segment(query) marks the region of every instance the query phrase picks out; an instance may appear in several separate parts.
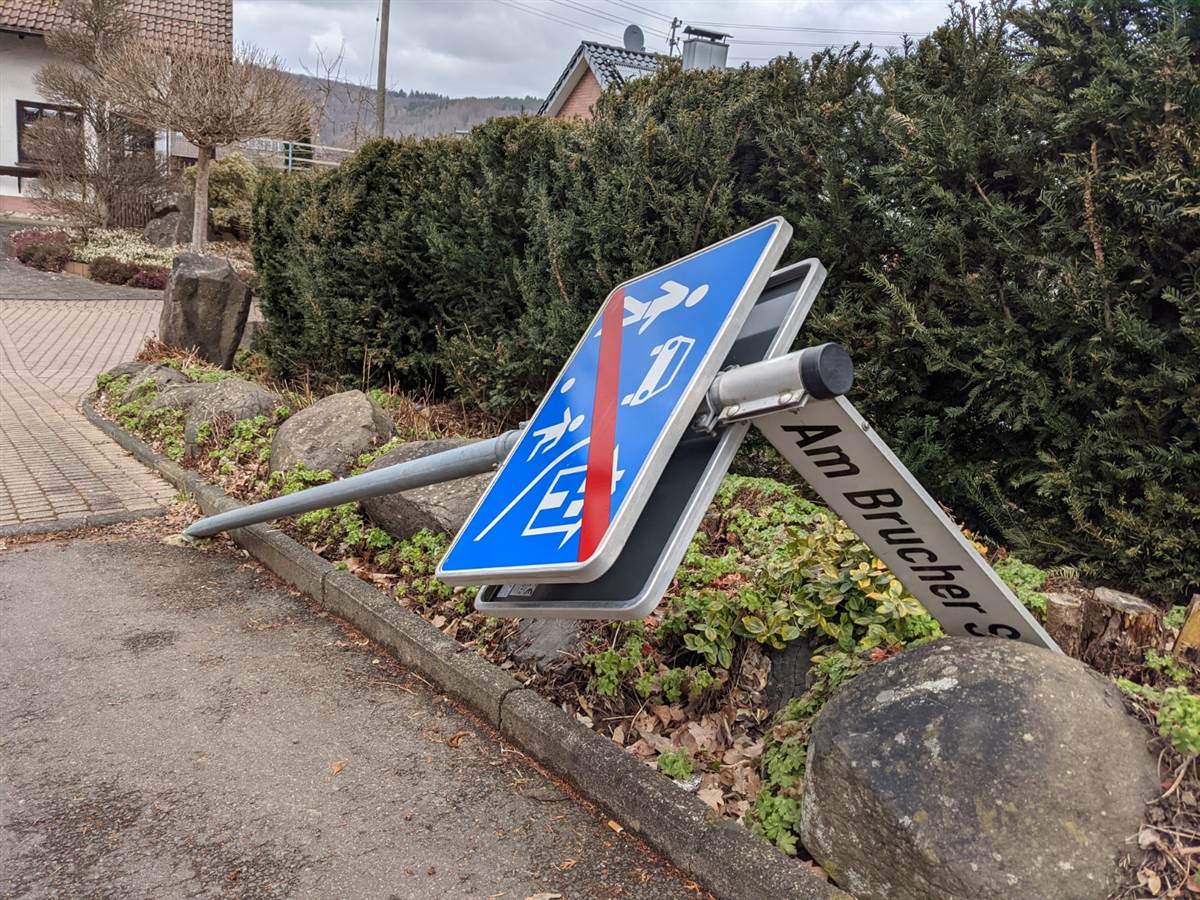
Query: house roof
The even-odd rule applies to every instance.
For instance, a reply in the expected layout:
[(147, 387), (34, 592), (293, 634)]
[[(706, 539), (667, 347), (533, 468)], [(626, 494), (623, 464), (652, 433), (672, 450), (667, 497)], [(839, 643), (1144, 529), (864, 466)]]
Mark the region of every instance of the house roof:
[[(229, 53), (232, 49), (232, 0), (127, 0), (126, 8), (138, 21), (146, 37), (155, 42), (169, 45), (198, 47)], [(60, 0), (0, 0), (0, 30), (31, 34), (41, 34), (68, 26), (71, 21)]]
[(657, 70), (663, 60), (659, 54), (642, 51), (635, 51), (594, 42), (585, 41), (580, 44), (539, 110), (539, 114), (553, 114), (578, 81), (585, 66), (592, 71), (602, 89), (606, 90), (613, 84), (620, 86), (632, 79)]

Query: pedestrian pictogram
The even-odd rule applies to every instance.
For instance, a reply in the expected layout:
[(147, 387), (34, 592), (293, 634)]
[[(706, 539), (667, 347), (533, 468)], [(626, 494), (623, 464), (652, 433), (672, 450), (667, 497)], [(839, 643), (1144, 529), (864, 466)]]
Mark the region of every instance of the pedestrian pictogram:
[(611, 293), (513, 451), (442, 562), (438, 576), (453, 584), (521, 578), (526, 580), (589, 581), (601, 575), (614, 560), (671, 453), (698, 410), (706, 390), (788, 242), (792, 229), (781, 219), (773, 219), (620, 286)]

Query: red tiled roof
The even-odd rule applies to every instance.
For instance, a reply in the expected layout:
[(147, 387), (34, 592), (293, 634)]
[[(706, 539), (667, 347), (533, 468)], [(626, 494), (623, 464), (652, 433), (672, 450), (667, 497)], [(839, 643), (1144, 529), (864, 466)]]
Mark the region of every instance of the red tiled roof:
[[(196, 46), (230, 53), (232, 46), (232, 0), (127, 0), (126, 8), (138, 21), (145, 36), (156, 43), (178, 46)], [(0, 31), (41, 34), (70, 25), (70, 19), (61, 6), (61, 0), (0, 0)]]

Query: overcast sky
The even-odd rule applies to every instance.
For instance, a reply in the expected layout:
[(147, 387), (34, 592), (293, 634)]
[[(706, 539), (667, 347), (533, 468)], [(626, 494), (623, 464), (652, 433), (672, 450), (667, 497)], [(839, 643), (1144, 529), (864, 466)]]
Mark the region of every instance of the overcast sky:
[[(625, 25), (637, 24), (644, 30), (647, 50), (665, 52), (671, 17), (676, 16), (686, 24), (702, 25), (731, 33), (730, 63), (764, 60), (791, 51), (802, 56), (816, 47), (858, 41), (884, 45), (897, 43), (903, 33), (919, 37), (947, 18), (947, 0), (591, 0), (392, 0), (389, 57), (389, 88), (430, 91), (457, 97), (502, 95), (542, 97), (549, 91), (581, 39), (620, 45)], [(288, 69), (313, 71), (322, 52), (327, 60), (341, 54), (343, 79), (374, 83), (380, 0), (234, 0), (234, 40), (253, 43), (279, 55)]]

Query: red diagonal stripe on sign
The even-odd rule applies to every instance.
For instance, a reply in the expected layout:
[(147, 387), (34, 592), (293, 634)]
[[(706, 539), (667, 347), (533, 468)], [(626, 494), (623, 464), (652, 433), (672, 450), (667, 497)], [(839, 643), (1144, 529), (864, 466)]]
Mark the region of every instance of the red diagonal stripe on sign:
[(610, 520), (614, 453), (620, 370), (620, 355), (624, 309), (624, 289), (620, 288), (610, 297), (602, 318), (599, 356), (585, 484), (585, 492), (578, 560), (583, 561), (592, 556), (607, 530)]

